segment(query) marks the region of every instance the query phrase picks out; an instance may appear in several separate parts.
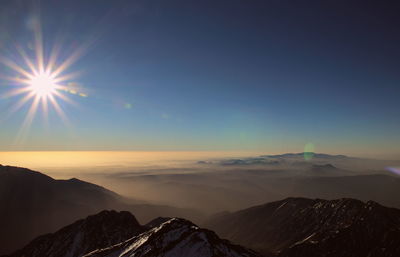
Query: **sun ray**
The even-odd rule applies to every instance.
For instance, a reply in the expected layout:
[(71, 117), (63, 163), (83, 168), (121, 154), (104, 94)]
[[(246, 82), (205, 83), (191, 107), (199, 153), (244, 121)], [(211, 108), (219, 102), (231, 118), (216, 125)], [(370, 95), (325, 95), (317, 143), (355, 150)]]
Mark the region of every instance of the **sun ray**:
[(77, 61), (82, 54), (84, 50), (84, 48), (82, 47), (80, 48), (79, 48), (70, 56), (53, 71), (52, 74), (56, 77), (70, 67), (73, 63)]
[(0, 62), (1, 62), (8, 67), (12, 69), (22, 75), (26, 77), (27, 78), (31, 77), (31, 74), (19, 66), (14, 62), (4, 57), (2, 57), (1, 59), (0, 57)]
[(69, 126), (70, 124), (69, 120), (65, 113), (62, 109), (58, 103), (55, 99), (53, 95), (52, 94), (49, 98), (51, 104), (53, 105), (54, 109), (57, 113), (64, 123), (65, 124)]
[(26, 87), (22, 87), (24, 88), (15, 89), (5, 93), (0, 96), (3, 99), (8, 98), (22, 94), (26, 93), (30, 91), (30, 89)]
[(5, 114), (0, 120), (0, 122), (2, 122), (6, 120), (13, 114), (19, 110), (31, 99), (35, 96), (32, 92), (26, 95), (21, 99), (10, 107)]
[(40, 98), (37, 96), (35, 96), (34, 100), (31, 106), (30, 107), (28, 112), (24, 120), (18, 133), (17, 140), (22, 141), (26, 136), (31, 126), (33, 120), (36, 114), (37, 109), (40, 102)]
[(31, 98), (35, 97), (35, 94), (32, 92), (30, 92), (30, 93), (26, 95), (15, 104), (13, 105), (9, 111), (9, 113), (10, 115), (14, 113), (23, 107)]
[(79, 76), (82, 72), (72, 72), (74, 73), (69, 73), (62, 76), (58, 76), (54, 78), (54, 82), (57, 83), (58, 83), (70, 80), (75, 78)]
[(36, 57), (38, 72), (40, 73), (44, 72), (44, 59), (43, 42), (42, 31), (40, 22), (39, 17), (39, 13), (38, 13), (36, 18), (33, 21), (34, 38), (35, 42), (35, 49)]
[(18, 77), (14, 77), (2, 75), (0, 75), (0, 78), (6, 80), (14, 82), (18, 83), (17, 84), (17, 86), (23, 86), (23, 84), (25, 84), (29, 83), (29, 79), (25, 79)]
[(53, 94), (53, 95), (58, 97), (72, 105), (76, 106), (77, 104), (77, 103), (65, 95), (64, 95), (57, 91), (56, 90)]
[(33, 63), (29, 58), (24, 49), (19, 45), (16, 46), (18, 52), (19, 52), (26, 65), (28, 66), (32, 73), (32, 74), (37, 75), (38, 73), (38, 72)]
[(54, 68), (56, 64), (57, 59), (61, 48), (61, 43), (56, 42), (53, 47), (52, 51), (51, 51), (49, 60), (46, 67), (46, 71), (47, 73), (51, 73), (51, 72)]
[(45, 126), (48, 127), (48, 115), (49, 117), (48, 108), (48, 98), (44, 98), (44, 100), (43, 98), (41, 102), (42, 104), (42, 111), (43, 111), (42, 113), (44, 121)]

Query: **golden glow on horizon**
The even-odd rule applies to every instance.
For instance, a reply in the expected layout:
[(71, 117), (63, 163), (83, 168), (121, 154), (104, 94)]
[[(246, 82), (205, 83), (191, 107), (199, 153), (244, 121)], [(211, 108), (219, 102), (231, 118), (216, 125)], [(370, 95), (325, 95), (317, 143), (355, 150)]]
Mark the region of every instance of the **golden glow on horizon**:
[[(254, 157), (269, 154), (283, 154), (279, 152), (270, 151), (266, 152), (218, 151), (24, 151), (10, 152), (0, 151), (0, 164), (23, 167), (39, 171), (56, 178), (70, 178), (78, 174), (109, 173), (116, 172), (137, 171), (139, 172), (155, 170), (162, 168), (183, 168), (194, 167), (200, 160), (213, 161), (222, 158), (237, 158)], [(181, 169), (182, 172), (191, 171), (186, 169)], [(382, 161), (377, 164), (381, 165)]]
[(0, 164), (25, 167), (38, 170), (47, 169), (53, 170), (55, 168), (85, 168), (90, 167), (113, 166), (119, 167), (132, 166), (155, 166), (173, 164), (188, 161), (195, 163), (200, 160), (207, 160), (217, 158), (231, 157), (233, 158), (259, 156), (262, 152), (203, 151), (34, 151), (2, 152), (0, 151)]

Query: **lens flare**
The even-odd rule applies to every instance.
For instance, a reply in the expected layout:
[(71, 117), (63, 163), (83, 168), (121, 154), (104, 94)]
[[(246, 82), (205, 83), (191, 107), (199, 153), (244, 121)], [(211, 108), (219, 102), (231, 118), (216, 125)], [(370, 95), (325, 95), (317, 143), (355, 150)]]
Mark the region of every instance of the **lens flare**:
[(400, 167), (386, 167), (385, 169), (390, 172), (397, 175), (400, 175)]
[(304, 147), (303, 155), (304, 153), (304, 159), (307, 161), (311, 160), (314, 156), (315, 149), (314, 144), (311, 143), (307, 143)]

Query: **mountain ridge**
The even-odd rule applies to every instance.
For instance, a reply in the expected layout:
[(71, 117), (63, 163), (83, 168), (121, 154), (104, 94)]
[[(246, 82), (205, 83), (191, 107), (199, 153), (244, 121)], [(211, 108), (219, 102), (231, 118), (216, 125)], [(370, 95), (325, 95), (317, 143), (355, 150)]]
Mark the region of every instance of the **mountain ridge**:
[(140, 257), (145, 256), (162, 257), (184, 257), (189, 256), (194, 257), (221, 256), (232, 257), (236, 256), (249, 257), (261, 257), (260, 255), (252, 251), (241, 246), (232, 244), (227, 240), (220, 239), (214, 232), (206, 229), (202, 229), (198, 227), (191, 222), (183, 219), (176, 218), (172, 218), (151, 229), (150, 230), (117, 245), (104, 249), (97, 250), (86, 255), (83, 257), (109, 257), (117, 255), (123, 257)]
[(19, 257), (23, 256), (36, 257), (46, 256), (51, 257), (74, 257), (123, 256), (128, 257), (161, 256), (165, 257), (169, 256), (178, 257), (194, 256), (208, 257), (219, 256), (234, 257), (262, 257), (253, 251), (220, 238), (212, 231), (200, 228), (190, 221), (180, 218), (158, 218), (145, 225), (140, 225), (130, 212), (103, 211), (99, 213), (77, 221), (51, 234), (42, 235), (31, 241), (28, 245), (12, 254), (3, 257)]
[(362, 257), (378, 256), (387, 257), (397, 257), (400, 253), (400, 210), (383, 206), (373, 201), (364, 201), (348, 198), (329, 200), (291, 197), (278, 201), (272, 202), (231, 213), (221, 213), (211, 218), (206, 227), (215, 229), (216, 233), (212, 230), (201, 228), (190, 221), (180, 218), (171, 218), (159, 217), (144, 225), (140, 225), (132, 214), (128, 212), (104, 211), (73, 223), (52, 234), (43, 235), (33, 240), (25, 247), (6, 257), (18, 257), (22, 256), (37, 257), (41, 256), (62, 257), (143, 257), (147, 256), (158, 257), (182, 257), (186, 256), (197, 257), (225, 256), (250, 257), (321, 257), (353, 256)]
[[(214, 230), (220, 236), (263, 253), (272, 253), (278, 256), (359, 256), (399, 256), (400, 252), (400, 210), (386, 207), (372, 201), (364, 202), (349, 198), (330, 200), (299, 198), (294, 197), (257, 206), (231, 213), (214, 217), (203, 225), (208, 228)], [(387, 241), (377, 240), (377, 238), (386, 237)], [(381, 249), (388, 249), (386, 253)], [(393, 244), (390, 239), (398, 244)], [(331, 252), (323, 249), (331, 249)], [(340, 246), (342, 244), (348, 247)]]

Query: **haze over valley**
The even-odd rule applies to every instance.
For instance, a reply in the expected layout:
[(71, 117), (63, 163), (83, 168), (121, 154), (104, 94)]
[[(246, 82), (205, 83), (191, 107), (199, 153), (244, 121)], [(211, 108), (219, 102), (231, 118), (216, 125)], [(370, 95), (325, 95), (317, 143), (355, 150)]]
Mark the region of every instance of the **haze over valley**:
[[(396, 174), (389, 170), (400, 165), (399, 161), (378, 160), (340, 155), (314, 154), (306, 161), (304, 153), (275, 155), (257, 155), (250, 153), (240, 156), (240, 153), (208, 153), (204, 152), (188, 154), (178, 152), (153, 154), (149, 153), (121, 152), (123, 153), (101, 152), (102, 153), (86, 153), (98, 161), (96, 166), (89, 162), (85, 165), (79, 164), (74, 164), (72, 157), (85, 153), (53, 153), (52, 163), (53, 167), (43, 168), (44, 173), (55, 178), (63, 179), (76, 178), (100, 185), (126, 197), (149, 203), (168, 205), (177, 207), (195, 209), (203, 213), (208, 214), (224, 211), (232, 211), (271, 201), (280, 200), (287, 197), (304, 197), (330, 199), (348, 197), (364, 200), (373, 200), (392, 207), (400, 207), (400, 201), (395, 195), (400, 189)], [(39, 160), (40, 153), (35, 153)]]

